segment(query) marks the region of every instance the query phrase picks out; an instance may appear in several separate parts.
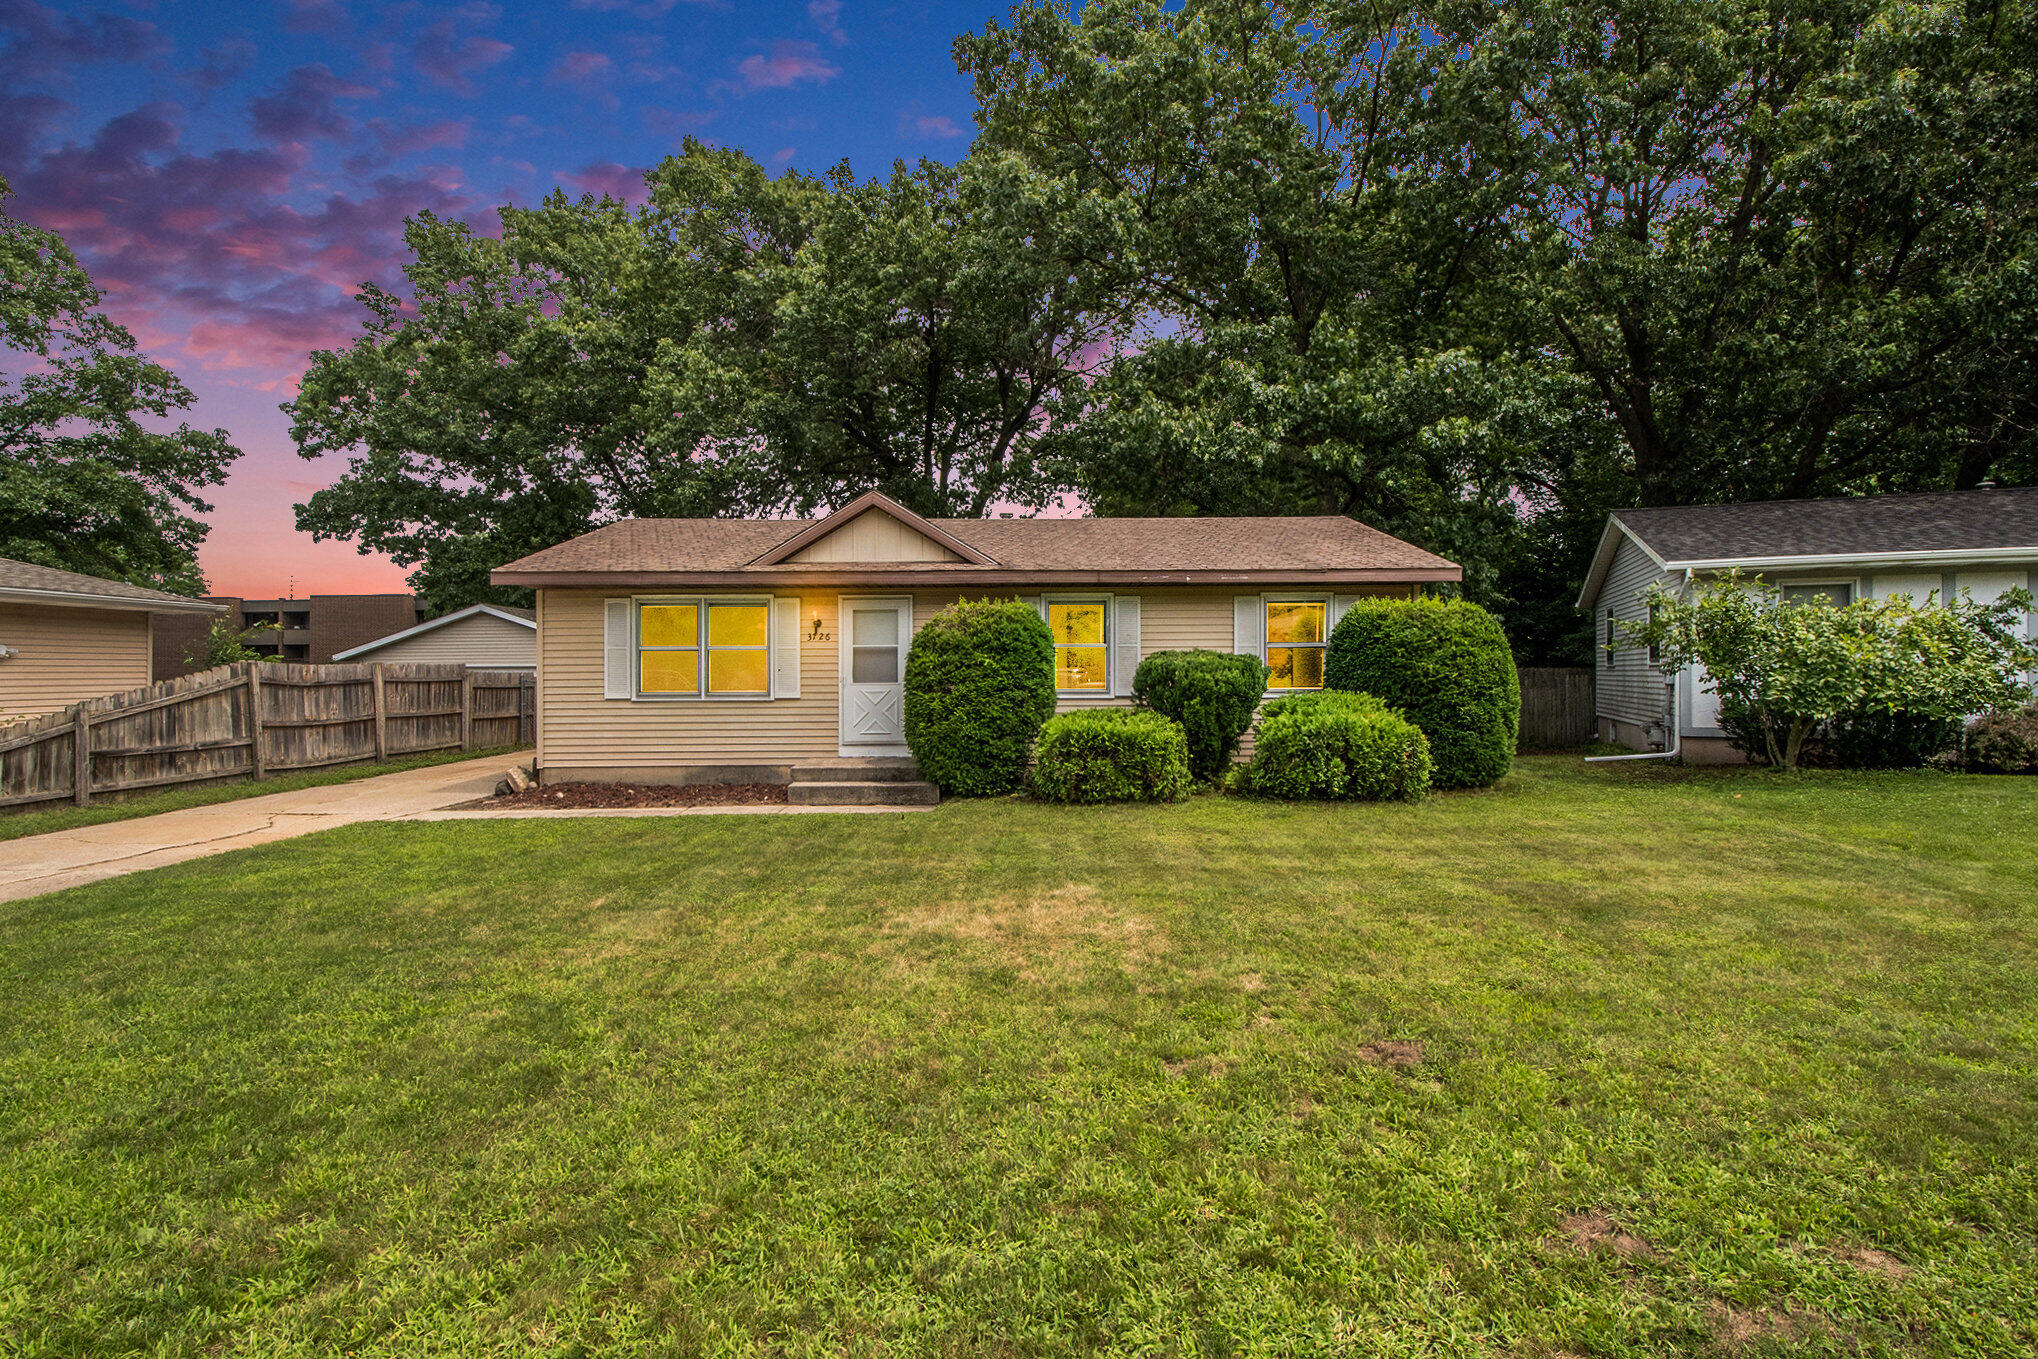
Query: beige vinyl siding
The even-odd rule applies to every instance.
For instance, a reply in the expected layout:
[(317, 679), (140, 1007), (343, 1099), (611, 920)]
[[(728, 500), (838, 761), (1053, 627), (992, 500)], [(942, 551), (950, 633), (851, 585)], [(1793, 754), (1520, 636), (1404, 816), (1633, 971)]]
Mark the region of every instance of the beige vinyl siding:
[(796, 552), (789, 560), (802, 563), (842, 563), (951, 562), (963, 560), (958, 554), (880, 510), (868, 510), (842, 527)]
[(350, 658), (351, 663), (454, 663), (480, 667), (530, 668), (536, 661), (536, 642), (534, 629), (488, 614), (477, 614)]
[[(801, 595), (801, 695), (798, 699), (608, 700), (603, 699), (603, 602), (613, 592), (548, 590), (540, 592), (541, 625), (538, 683), (542, 769), (654, 768), (693, 765), (782, 764), (837, 756), (837, 597), (833, 593)], [(827, 641), (809, 640), (817, 612)]]
[(0, 661), (0, 721), (55, 711), (77, 702), (147, 685), (151, 682), (150, 614), (138, 611), (0, 604), (0, 644), (20, 653)]
[(1646, 726), (1668, 715), (1667, 674), (1649, 662), (1646, 650), (1620, 650), (1610, 658), (1606, 650), (1606, 615), (1610, 609), (1618, 619), (1639, 621), (1647, 615), (1643, 596), (1650, 585), (1672, 580), (1624, 533), (1620, 538), (1593, 613), (1597, 713), (1601, 717)]

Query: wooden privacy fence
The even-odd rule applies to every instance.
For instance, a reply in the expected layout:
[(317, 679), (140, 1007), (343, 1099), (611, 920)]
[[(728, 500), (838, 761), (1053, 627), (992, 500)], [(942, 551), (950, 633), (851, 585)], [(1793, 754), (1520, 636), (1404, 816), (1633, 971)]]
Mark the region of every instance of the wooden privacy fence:
[(526, 672), (470, 670), (459, 664), (301, 665), (247, 661), (76, 704), (66, 710), (0, 728), (0, 808), (65, 799), (84, 806), (94, 794), (113, 794), (369, 761), (428, 751), (520, 745), (531, 741), (535, 727), (535, 678)]
[(1587, 744), (1595, 737), (1594, 672), (1588, 668), (1524, 668), (1519, 669), (1522, 695), (1521, 719), (1518, 746), (1523, 750), (1571, 748)]

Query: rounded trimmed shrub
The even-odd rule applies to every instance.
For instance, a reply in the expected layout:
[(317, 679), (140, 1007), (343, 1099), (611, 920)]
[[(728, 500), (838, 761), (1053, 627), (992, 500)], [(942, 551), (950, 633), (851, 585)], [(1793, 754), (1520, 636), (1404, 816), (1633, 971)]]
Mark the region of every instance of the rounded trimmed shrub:
[(1966, 729), (1965, 766), (1968, 771), (1977, 773), (2038, 774), (2038, 704), (2015, 711), (1992, 712), (1975, 719)]
[(1053, 717), (1045, 724), (1038, 742), (1032, 781), (1034, 794), (1048, 801), (1083, 804), (1122, 801), (1176, 801), (1187, 797), (1192, 785), (1187, 741), (1182, 727), (1160, 713), (1120, 708), (1076, 710)]
[(1267, 687), (1269, 669), (1259, 657), (1199, 649), (1157, 652), (1146, 657), (1136, 669), (1132, 694), (1137, 703), (1180, 724), (1187, 741), (1191, 772), (1200, 779), (1216, 778), (1230, 768)]
[(1418, 800), (1430, 789), (1433, 771), (1430, 746), (1423, 732), (1371, 694), (1325, 691), (1278, 699), (1265, 707), (1255, 730), (1255, 753), (1241, 776), (1244, 790), (1265, 796), (1299, 800)]
[(1418, 726), (1427, 737), (1435, 765), (1434, 785), (1442, 789), (1491, 785), (1508, 772), (1517, 746), (1520, 709), (1519, 679), (1506, 635), (1491, 613), (1462, 599), (1360, 599), (1348, 610), (1330, 635), (1325, 664), (1326, 689), (1373, 694)]
[(1017, 600), (960, 601), (937, 612), (912, 638), (904, 675), (904, 727), (906, 741), (924, 777), (952, 796), (989, 796), (1011, 792), (1021, 785), (1034, 740), (1056, 705), (1053, 637), (1036, 609)]

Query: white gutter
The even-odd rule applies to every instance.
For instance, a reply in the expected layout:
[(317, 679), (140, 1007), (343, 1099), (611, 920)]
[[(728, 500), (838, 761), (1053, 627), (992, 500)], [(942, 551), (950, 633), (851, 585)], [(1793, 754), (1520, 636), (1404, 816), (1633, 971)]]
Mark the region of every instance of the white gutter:
[(1743, 557), (1669, 562), (1666, 569), (1682, 569), (1687, 571), (1740, 569), (1751, 570), (1803, 567), (1834, 567), (1850, 565), (1913, 564), (1942, 564), (1955, 567), (1965, 563), (2038, 558), (2038, 546), (1990, 548), (1911, 550), (1864, 553), (1835, 553), (1769, 557)]
[[(1681, 752), (1681, 686), (1686, 670), (1680, 670), (1671, 677), (1672, 700), (1670, 729), (1672, 738), (1669, 748), (1663, 751), (1634, 753), (1612, 756), (1584, 757), (1584, 763), (1609, 763), (1678, 758)], [(1684, 586), (1688, 590), (1694, 574), (1688, 568), (1685, 572)]]

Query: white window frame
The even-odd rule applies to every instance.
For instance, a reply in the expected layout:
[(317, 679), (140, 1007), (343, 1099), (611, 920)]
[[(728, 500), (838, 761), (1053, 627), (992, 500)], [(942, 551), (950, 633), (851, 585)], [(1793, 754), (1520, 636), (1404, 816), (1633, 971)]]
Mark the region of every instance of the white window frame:
[(1783, 590), (1804, 587), (1810, 588), (1844, 586), (1848, 588), (1848, 605), (1860, 601), (1863, 595), (1859, 579), (1850, 577), (1835, 577), (1829, 578), (1791, 579), (1774, 582), (1778, 591), (1778, 604), (1784, 603)]
[[(631, 595), (630, 624), (631, 685), (633, 702), (740, 702), (773, 701), (771, 678), (775, 674), (776, 654), (773, 621), (773, 595), (662, 595)], [(765, 611), (765, 688), (759, 691), (711, 694), (708, 690), (709, 654), (707, 635), (709, 606), (718, 605), (762, 606)], [(697, 605), (697, 692), (690, 694), (646, 693), (642, 687), (641, 610), (642, 606)], [(716, 648), (720, 650), (755, 650), (759, 648)]]
[(1323, 692), (1327, 685), (1328, 646), (1333, 625), (1332, 614), (1335, 605), (1333, 595), (1328, 592), (1298, 591), (1264, 592), (1260, 597), (1260, 659), (1267, 664), (1270, 642), (1267, 611), (1268, 605), (1274, 602), (1295, 603), (1321, 602), (1325, 609), (1325, 637), (1321, 647), (1325, 654), (1326, 685), (1315, 688), (1277, 688), (1270, 685), (1266, 693), (1286, 695)]
[(1057, 698), (1108, 698), (1117, 696), (1116, 684), (1118, 649), (1115, 595), (1089, 592), (1077, 593), (1043, 594), (1040, 598), (1040, 616), (1045, 623), (1049, 617), (1049, 606), (1053, 604), (1102, 604), (1104, 618), (1105, 674), (1106, 684), (1101, 688), (1057, 690)]

